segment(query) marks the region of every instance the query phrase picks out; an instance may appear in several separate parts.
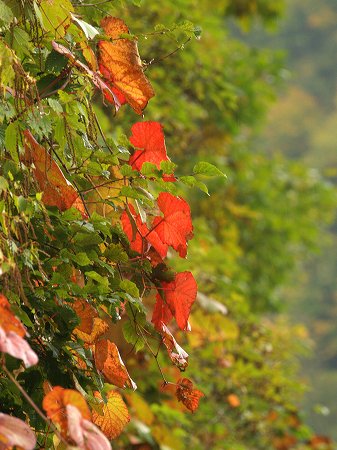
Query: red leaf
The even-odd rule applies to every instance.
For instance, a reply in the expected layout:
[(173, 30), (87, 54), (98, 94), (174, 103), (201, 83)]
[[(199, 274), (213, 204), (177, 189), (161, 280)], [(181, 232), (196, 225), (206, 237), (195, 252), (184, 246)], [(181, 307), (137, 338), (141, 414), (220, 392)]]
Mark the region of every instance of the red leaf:
[(154, 163), (159, 170), (161, 161), (169, 161), (169, 159), (166, 152), (165, 141), (162, 125), (157, 122), (147, 122), (139, 122), (134, 124), (131, 129), (132, 133), (130, 141), (136, 149), (135, 153), (130, 158), (129, 163), (134, 170), (138, 170), (140, 171), (144, 162)]
[(168, 283), (164, 282), (162, 284), (162, 289), (158, 290), (157, 299), (152, 318), (152, 322), (160, 332), (162, 329), (162, 323), (167, 324), (173, 315), (174, 316), (179, 327), (183, 330), (188, 330), (189, 328), (188, 320), (191, 308), (196, 298), (197, 292), (197, 284), (191, 272), (184, 272), (176, 274), (174, 281)]
[(77, 192), (68, 180), (64, 176), (59, 167), (44, 147), (37, 142), (29, 130), (24, 130), (25, 142), (25, 154), (23, 160), (24, 164), (34, 164), (35, 167), (34, 172), (36, 179), (43, 194), (42, 199), (45, 205), (50, 206), (56, 206), (59, 210), (63, 211), (68, 209), (74, 207), (80, 211), (85, 218), (86, 214), (84, 205)]
[(179, 401), (180, 401), (193, 413), (198, 407), (200, 398), (204, 396), (202, 392), (194, 388), (192, 381), (186, 378), (181, 378), (177, 384), (176, 395)]
[[(99, 53), (98, 58), (100, 70), (106, 79), (111, 88), (122, 104), (126, 101), (134, 110), (136, 113), (141, 115), (151, 97), (155, 96), (151, 85), (143, 73), (143, 69), (136, 42), (135, 40), (120, 38), (121, 34), (128, 34), (129, 30), (125, 23), (121, 19), (112, 17), (107, 17), (102, 20), (101, 25), (105, 32), (113, 41), (104, 40), (98, 42)], [(112, 100), (107, 97), (108, 102)]]
[[(162, 242), (155, 230), (150, 232), (148, 228), (146, 223), (143, 223), (141, 218), (139, 214), (136, 214), (134, 207), (130, 204), (128, 204), (129, 214), (125, 211), (123, 213), (121, 217), (122, 226), (124, 231), (128, 238), (130, 242), (131, 249), (143, 255), (148, 253), (150, 249), (149, 244), (158, 252), (161, 258), (165, 258), (167, 254), (168, 246)], [(133, 224), (131, 221), (132, 218)], [(130, 215), (132, 216), (130, 219)]]
[(187, 253), (187, 240), (191, 239), (193, 235), (193, 228), (191, 218), (190, 209), (188, 203), (180, 197), (176, 197), (169, 193), (160, 193), (158, 197), (157, 203), (164, 216), (155, 217), (149, 237), (154, 230), (156, 232), (163, 243), (172, 246), (177, 251), (181, 257), (185, 257)]

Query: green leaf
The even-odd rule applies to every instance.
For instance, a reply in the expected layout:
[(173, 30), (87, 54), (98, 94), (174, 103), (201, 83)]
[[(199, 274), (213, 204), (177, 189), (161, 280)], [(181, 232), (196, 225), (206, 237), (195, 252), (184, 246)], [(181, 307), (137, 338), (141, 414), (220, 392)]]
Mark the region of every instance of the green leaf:
[(84, 21), (79, 19), (73, 15), (71, 15), (74, 22), (81, 28), (85, 35), (87, 39), (92, 39), (97, 35), (99, 34), (99, 31), (91, 25), (88, 23)]
[(136, 284), (129, 280), (122, 280), (120, 283), (120, 288), (124, 291), (130, 295), (135, 298), (139, 298), (139, 291), (137, 286), (136, 285)]
[(18, 163), (19, 161), (18, 151), (17, 147), (19, 135), (18, 133), (19, 129), (18, 125), (16, 122), (12, 122), (7, 128), (5, 134), (5, 146), (8, 151), (12, 157), (14, 161)]
[(76, 262), (77, 264), (81, 266), (85, 266), (91, 264), (91, 260), (88, 257), (86, 253), (82, 252), (72, 255), (72, 260)]
[(136, 352), (144, 348), (145, 344), (144, 340), (142, 337), (137, 335), (134, 323), (129, 320), (124, 324), (123, 329), (123, 334), (126, 341), (132, 345), (133, 345)]
[(127, 164), (125, 164), (121, 166), (120, 171), (122, 175), (127, 177), (132, 175), (133, 174), (133, 170), (131, 166)]
[(193, 173), (212, 177), (213, 176), (221, 176), (226, 177), (226, 175), (214, 165), (204, 161), (201, 161), (196, 164), (193, 169)]
[(181, 176), (180, 178), (179, 176), (179, 181), (180, 181), (190, 187), (192, 187), (196, 185), (197, 181), (194, 176)]
[(141, 170), (140, 172), (145, 176), (150, 176), (157, 177), (159, 173), (157, 172), (159, 172), (155, 164), (148, 162), (144, 162), (142, 165)]
[(207, 194), (208, 196), (209, 194), (208, 188), (203, 182), (197, 181), (195, 185), (197, 187), (203, 192)]
[(41, 0), (39, 6), (41, 13), (42, 25), (45, 30), (50, 32), (53, 38), (60, 39), (65, 35), (67, 27), (71, 24), (71, 12), (74, 12), (74, 8), (69, 0)]
[(164, 174), (169, 174), (169, 175), (173, 173), (177, 166), (176, 164), (170, 161), (161, 161), (160, 165), (160, 169), (162, 170)]
[(3, 25), (7, 28), (8, 25), (10, 24), (14, 17), (13, 14), (12, 10), (5, 4), (3, 0), (0, 0), (0, 25), (3, 26)]

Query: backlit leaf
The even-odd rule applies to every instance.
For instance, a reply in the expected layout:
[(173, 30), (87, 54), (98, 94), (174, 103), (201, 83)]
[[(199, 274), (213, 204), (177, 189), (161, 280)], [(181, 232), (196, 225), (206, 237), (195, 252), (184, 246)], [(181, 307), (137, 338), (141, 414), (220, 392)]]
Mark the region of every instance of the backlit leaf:
[(137, 386), (130, 377), (126, 368), (120, 356), (117, 346), (112, 342), (106, 339), (96, 342), (95, 349), (95, 363), (96, 367), (104, 376), (107, 381), (108, 382), (122, 388), (128, 387), (136, 390)]
[(198, 407), (200, 398), (205, 395), (199, 390), (194, 388), (193, 382), (186, 378), (182, 378), (177, 382), (176, 395), (179, 401), (180, 401), (193, 413)]
[[(100, 70), (107, 81), (118, 100), (119, 104), (129, 103), (137, 114), (142, 114), (150, 98), (154, 96), (154, 92), (151, 85), (144, 74), (141, 61), (139, 55), (136, 41), (119, 37), (124, 34), (129, 34), (129, 30), (125, 23), (121, 19), (112, 17), (107, 17), (102, 20), (101, 25), (105, 32), (114, 42), (102, 41), (98, 42), (99, 53), (98, 58)], [(112, 96), (106, 96), (108, 100), (116, 105), (118, 110), (118, 105)]]
[(92, 422), (97, 425), (109, 439), (113, 439), (119, 436), (130, 419), (128, 410), (120, 394), (115, 391), (109, 391), (107, 394), (107, 403), (104, 403), (102, 398), (98, 391), (94, 393), (94, 394), (102, 406), (102, 414), (98, 414), (97, 410), (93, 410), (92, 415)]

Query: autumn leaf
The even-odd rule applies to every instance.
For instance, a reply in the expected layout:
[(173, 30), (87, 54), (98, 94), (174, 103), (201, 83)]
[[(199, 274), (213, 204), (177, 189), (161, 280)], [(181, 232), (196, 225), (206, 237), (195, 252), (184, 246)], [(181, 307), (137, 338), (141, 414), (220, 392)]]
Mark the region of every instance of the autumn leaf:
[(21, 323), (11, 311), (9, 302), (6, 297), (0, 294), (0, 351), (8, 354), (23, 361), (26, 367), (32, 366), (38, 364), (38, 357), (24, 338), (26, 334), (25, 329)]
[(236, 408), (240, 406), (240, 400), (238, 396), (234, 394), (230, 394), (227, 397), (227, 401), (228, 403), (232, 408)]
[[(106, 79), (112, 90), (118, 98), (120, 104), (127, 103), (132, 107), (137, 114), (142, 114), (150, 98), (154, 97), (154, 92), (150, 83), (144, 75), (136, 41), (134, 40), (121, 38), (120, 35), (129, 33), (128, 28), (121, 18), (107, 17), (102, 20), (101, 25), (107, 36), (114, 40), (110, 42), (106, 40), (99, 41), (98, 46), (99, 52), (98, 57), (99, 67), (102, 74)], [(110, 101), (115, 103), (113, 98), (105, 97)]]
[(0, 449), (6, 450), (14, 447), (19, 448), (25, 450), (33, 450), (36, 445), (36, 438), (33, 432), (26, 423), (21, 420), (17, 418), (0, 412)]
[(185, 370), (188, 365), (188, 355), (183, 348), (179, 346), (179, 345), (165, 324), (162, 324), (162, 329), (161, 333), (163, 343), (167, 350), (170, 358), (174, 365), (175, 365), (181, 370)]
[(152, 320), (157, 330), (161, 331), (162, 327), (162, 324), (167, 324), (173, 316), (174, 316), (179, 327), (183, 330), (188, 330), (189, 328), (188, 320), (191, 308), (196, 298), (197, 292), (197, 284), (191, 272), (186, 271), (177, 274), (172, 282), (167, 283), (163, 281), (161, 289), (158, 289), (158, 293), (156, 297), (156, 303), (153, 313)]
[(128, 210), (123, 212), (121, 219), (122, 227), (130, 242), (131, 249), (143, 255), (149, 253), (150, 249), (149, 245), (151, 245), (158, 253), (162, 259), (166, 257), (168, 249), (168, 246), (162, 242), (155, 230), (150, 232), (147, 226), (147, 224), (142, 221), (140, 214), (136, 214), (134, 207), (130, 204), (127, 205)]
[(133, 169), (140, 171), (144, 162), (154, 163), (159, 170), (161, 161), (169, 161), (169, 159), (166, 152), (165, 139), (161, 123), (148, 121), (149, 122), (138, 122), (133, 125), (131, 129), (132, 133), (130, 137), (130, 141), (135, 148), (134, 154), (130, 157), (129, 162)]
[(177, 382), (176, 395), (179, 401), (180, 401), (192, 412), (196, 411), (199, 405), (199, 399), (205, 395), (199, 390), (194, 388), (193, 382), (186, 378), (182, 378)]
[(99, 392), (95, 392), (94, 395), (100, 403), (102, 407), (102, 414), (98, 413), (95, 408), (92, 412), (92, 422), (97, 425), (109, 439), (113, 439), (119, 436), (126, 425), (130, 420), (129, 412), (120, 394), (115, 391), (109, 391), (107, 394), (107, 403), (104, 403), (102, 398)]
[(149, 236), (155, 231), (163, 243), (173, 247), (178, 252), (181, 257), (185, 257), (187, 253), (187, 241), (193, 237), (193, 229), (190, 210), (188, 203), (180, 197), (176, 197), (169, 193), (159, 193), (157, 201), (158, 206), (164, 215), (155, 217)]
[(55, 386), (45, 396), (42, 405), (47, 414), (48, 418), (60, 426), (62, 434), (66, 436), (68, 428), (66, 408), (67, 405), (75, 406), (80, 412), (83, 418), (89, 420), (91, 419), (91, 414), (86, 402), (82, 395), (77, 391), (70, 389), (65, 389), (59, 386)]
[(66, 408), (68, 432), (69, 436), (75, 443), (77, 447), (82, 450), (111, 450), (111, 446), (107, 438), (91, 421), (84, 419), (79, 409), (71, 404), (67, 404)]
[(102, 372), (106, 380), (110, 383), (122, 388), (128, 387), (135, 390), (137, 387), (136, 385), (130, 377), (126, 368), (120, 356), (117, 346), (112, 342), (106, 339), (96, 342), (95, 349), (95, 364), (97, 369)]
[(82, 299), (78, 299), (71, 305), (74, 310), (80, 319), (80, 325), (73, 330), (74, 334), (88, 344), (92, 344), (96, 342), (98, 338), (102, 335), (107, 331), (109, 327), (108, 323), (101, 319), (98, 315), (98, 313), (95, 308), (86, 301)]
[(24, 130), (25, 142), (25, 153), (21, 161), (28, 165), (34, 164), (34, 175), (42, 192), (43, 190), (42, 200), (46, 206), (56, 206), (59, 210), (63, 211), (73, 207), (79, 210), (86, 217), (85, 207), (77, 192), (68, 180), (64, 176), (59, 167), (44, 147), (37, 142), (29, 130)]

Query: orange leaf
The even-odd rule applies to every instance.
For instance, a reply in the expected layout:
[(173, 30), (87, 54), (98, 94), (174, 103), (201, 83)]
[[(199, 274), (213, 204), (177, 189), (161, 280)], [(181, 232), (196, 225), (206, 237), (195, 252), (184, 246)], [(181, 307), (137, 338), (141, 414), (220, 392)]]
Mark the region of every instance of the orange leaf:
[[(143, 69), (136, 41), (119, 37), (122, 34), (128, 34), (129, 30), (124, 21), (118, 18), (110, 17), (106, 17), (101, 21), (101, 26), (108, 37), (112, 38), (113, 42), (105, 41), (99, 41), (98, 46), (99, 50), (98, 59), (100, 70), (103, 75), (111, 86), (113, 91), (118, 98), (120, 104), (127, 103), (133, 108), (136, 113), (141, 115), (151, 97), (155, 96), (152, 86), (143, 73)], [(116, 103), (113, 98), (107, 96), (107, 100)]]
[(108, 340), (104, 339), (95, 344), (95, 364), (97, 369), (102, 372), (107, 381), (121, 388), (129, 387), (135, 390), (137, 387), (136, 385), (130, 377), (126, 368), (120, 356), (117, 346), (112, 342)]
[(85, 343), (90, 344), (95, 343), (97, 339), (107, 331), (109, 327), (108, 323), (98, 317), (98, 314), (94, 307), (87, 302), (88, 301), (82, 299), (78, 299), (72, 306), (76, 313), (80, 319), (80, 325), (74, 329), (73, 332), (78, 338), (82, 339)]
[(35, 177), (43, 194), (42, 199), (46, 206), (56, 206), (59, 210), (63, 211), (73, 207), (79, 210), (86, 217), (85, 207), (77, 192), (68, 180), (64, 176), (59, 167), (44, 147), (37, 142), (29, 130), (24, 130), (25, 142), (25, 153), (22, 160), (25, 164), (29, 165), (33, 163), (35, 167), (34, 172)]
[(179, 401), (180, 401), (193, 413), (198, 407), (200, 398), (204, 396), (202, 392), (194, 388), (192, 381), (186, 378), (181, 378), (177, 384), (176, 395)]
[(95, 410), (92, 411), (92, 419), (93, 423), (97, 425), (109, 439), (113, 439), (119, 436), (126, 425), (130, 420), (129, 412), (121, 396), (118, 392), (114, 391), (109, 391), (107, 394), (107, 404), (104, 403), (101, 396), (99, 392), (95, 392), (94, 395), (100, 402), (102, 407), (103, 414), (100, 414)]
[(0, 325), (3, 329), (7, 333), (11, 331), (14, 332), (23, 338), (26, 334), (25, 329), (19, 320), (15, 316), (11, 311), (9, 302), (6, 297), (2, 294), (0, 294)]
[(66, 406), (69, 405), (75, 406), (80, 412), (84, 419), (90, 420), (91, 414), (86, 402), (82, 395), (77, 391), (70, 389), (65, 389), (59, 386), (56, 386), (49, 392), (45, 396), (43, 400), (43, 407), (46, 412), (49, 419), (60, 425), (62, 434), (65, 435), (68, 427), (67, 422)]

